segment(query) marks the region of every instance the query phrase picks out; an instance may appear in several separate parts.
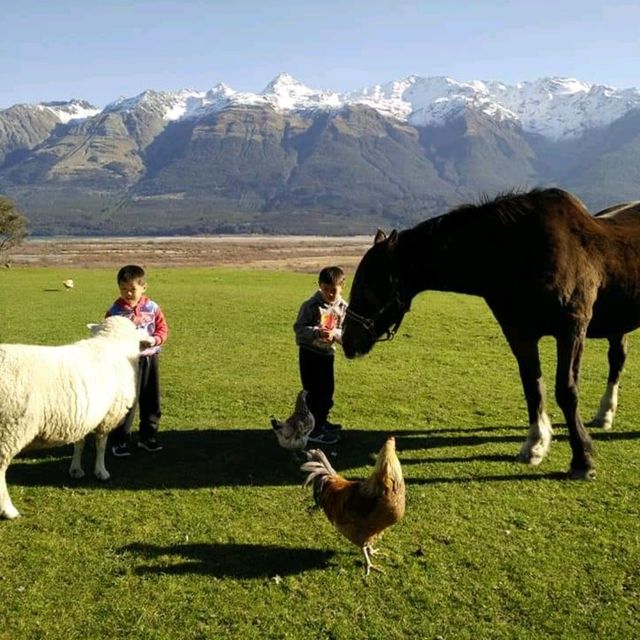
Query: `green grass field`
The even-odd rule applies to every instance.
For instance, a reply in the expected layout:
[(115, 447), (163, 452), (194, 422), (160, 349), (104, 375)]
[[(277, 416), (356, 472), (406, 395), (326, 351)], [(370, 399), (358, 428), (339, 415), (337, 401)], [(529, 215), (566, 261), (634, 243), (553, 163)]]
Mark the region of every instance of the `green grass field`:
[[(172, 332), (161, 362), (164, 409), (161, 453), (135, 452), (131, 459), (106, 459), (113, 479), (104, 485), (90, 476), (77, 482), (66, 476), (71, 447), (24, 453), (7, 472), (10, 493), (23, 518), (0, 524), (0, 639), (18, 639), (375, 638), (511, 639), (516, 638), (635, 638), (640, 634), (640, 348), (633, 336), (613, 432), (594, 432), (599, 478), (593, 483), (563, 480), (571, 458), (563, 421), (550, 390), (549, 411), (557, 431), (549, 458), (536, 469), (514, 461), (527, 430), (525, 405), (514, 361), (497, 326), (481, 299), (429, 292), (418, 297), (395, 342), (379, 344), (368, 357), (354, 361), (337, 358), (334, 418), (347, 427), (342, 442), (335, 447), (334, 466), (349, 477), (365, 477), (386, 435), (395, 434), (408, 490), (407, 517), (387, 532), (380, 546), (387, 554), (379, 560), (387, 572), (364, 578), (360, 552), (332, 529), (321, 513), (307, 510), (313, 500), (291, 455), (279, 448), (269, 426), (269, 415), (288, 416), (298, 389), (297, 355), (291, 328), (299, 303), (316, 288), (313, 275), (210, 269), (152, 270), (148, 294), (163, 305)], [(64, 343), (85, 337), (85, 323), (99, 319), (117, 293), (114, 270), (18, 268), (0, 273), (0, 342)], [(582, 413), (587, 418), (595, 411), (606, 380), (606, 343), (588, 343), (582, 378)], [(554, 343), (543, 341), (544, 370), (550, 385), (554, 376)], [(73, 277), (75, 290), (62, 291), (62, 279)], [(92, 469), (92, 446), (85, 451), (85, 470)]]

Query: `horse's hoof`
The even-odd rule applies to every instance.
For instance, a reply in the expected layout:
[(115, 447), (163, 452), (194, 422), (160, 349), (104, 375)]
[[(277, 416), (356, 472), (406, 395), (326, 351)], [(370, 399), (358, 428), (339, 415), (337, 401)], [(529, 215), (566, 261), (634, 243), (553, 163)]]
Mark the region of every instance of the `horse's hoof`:
[(606, 431), (612, 430), (612, 421), (604, 419), (599, 418), (595, 418), (586, 424), (587, 428), (600, 428)]
[(525, 446), (521, 450), (518, 456), (519, 462), (533, 466), (537, 466), (541, 464), (544, 459), (545, 455), (541, 451), (539, 445), (531, 449)]
[(591, 481), (596, 479), (596, 468), (590, 468), (588, 469), (570, 469), (567, 475), (568, 479), (575, 480), (586, 480)]
[(80, 479), (84, 477), (85, 476), (85, 472), (80, 468), (75, 468), (75, 467), (69, 469), (69, 476), (75, 479)]
[(522, 456), (518, 456), (517, 460), (521, 463), (534, 467), (539, 466), (542, 462), (544, 458), (538, 456), (532, 457), (527, 458)]

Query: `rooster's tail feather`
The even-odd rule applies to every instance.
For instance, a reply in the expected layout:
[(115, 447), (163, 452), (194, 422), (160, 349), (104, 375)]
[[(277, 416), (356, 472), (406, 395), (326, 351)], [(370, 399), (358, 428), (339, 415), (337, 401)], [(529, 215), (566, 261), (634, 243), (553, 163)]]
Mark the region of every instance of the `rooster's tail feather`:
[(337, 475), (323, 451), (317, 449), (306, 452), (308, 460), (299, 468), (304, 472), (309, 473), (303, 485), (306, 488), (309, 484), (313, 484), (313, 489), (314, 499), (317, 505), (319, 505), (322, 492), (327, 481), (333, 476)]
[[(313, 472), (310, 474), (314, 476), (319, 475), (337, 475), (336, 471), (334, 470), (324, 452), (319, 449), (314, 449), (307, 451), (307, 455), (308, 461), (301, 466), (301, 470), (307, 472)], [(306, 485), (309, 481), (309, 477), (305, 484)]]

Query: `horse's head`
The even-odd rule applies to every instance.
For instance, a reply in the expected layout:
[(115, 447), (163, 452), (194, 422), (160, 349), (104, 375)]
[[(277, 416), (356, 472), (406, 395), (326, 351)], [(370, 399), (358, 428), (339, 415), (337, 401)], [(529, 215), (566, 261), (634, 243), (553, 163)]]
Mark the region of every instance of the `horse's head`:
[(342, 335), (342, 342), (345, 355), (349, 358), (368, 353), (376, 342), (382, 339), (392, 339), (409, 307), (409, 298), (403, 293), (395, 268), (394, 254), (398, 240), (398, 233), (394, 230), (388, 238), (379, 230), (375, 237), (374, 245), (366, 252), (357, 268), (351, 289), (350, 300)]

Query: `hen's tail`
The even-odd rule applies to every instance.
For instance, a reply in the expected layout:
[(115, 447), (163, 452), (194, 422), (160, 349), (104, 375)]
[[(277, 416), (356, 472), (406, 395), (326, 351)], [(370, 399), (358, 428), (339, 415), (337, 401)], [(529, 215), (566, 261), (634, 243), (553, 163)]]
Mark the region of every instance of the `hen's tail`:
[(316, 449), (306, 452), (308, 460), (300, 468), (302, 472), (309, 473), (302, 487), (306, 487), (313, 483), (314, 499), (317, 505), (320, 505), (320, 498), (323, 490), (328, 480), (332, 477), (337, 475), (323, 451), (319, 449)]
[(298, 394), (295, 405), (294, 414), (305, 414), (309, 412), (307, 403), (306, 399), (307, 399), (308, 392), (303, 389)]

